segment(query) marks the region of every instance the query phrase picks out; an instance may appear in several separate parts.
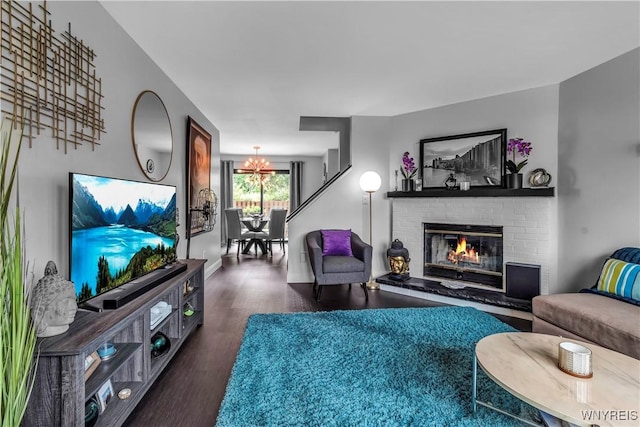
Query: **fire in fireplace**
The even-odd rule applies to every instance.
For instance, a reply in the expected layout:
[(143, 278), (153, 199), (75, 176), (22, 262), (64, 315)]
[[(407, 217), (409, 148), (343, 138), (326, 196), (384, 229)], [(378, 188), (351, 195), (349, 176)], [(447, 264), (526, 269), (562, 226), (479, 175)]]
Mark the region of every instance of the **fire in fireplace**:
[(450, 249), (448, 253), (448, 260), (457, 265), (465, 262), (475, 264), (480, 264), (480, 257), (478, 252), (472, 244), (467, 243), (467, 238), (464, 236), (460, 236), (455, 250)]
[(468, 225), (429, 223), (424, 223), (424, 275), (453, 279), (494, 287), (499, 289), (503, 289), (502, 278), (503, 254), (502, 227), (498, 226)]

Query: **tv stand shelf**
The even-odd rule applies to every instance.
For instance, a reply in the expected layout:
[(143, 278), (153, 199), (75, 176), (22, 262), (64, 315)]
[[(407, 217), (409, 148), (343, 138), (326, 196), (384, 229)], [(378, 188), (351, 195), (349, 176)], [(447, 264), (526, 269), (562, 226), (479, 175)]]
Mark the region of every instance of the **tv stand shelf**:
[[(114, 393), (105, 410), (99, 417), (95, 426), (121, 426), (180, 348), (188, 336), (204, 323), (204, 265), (206, 260), (190, 260), (179, 261), (186, 264), (186, 270), (165, 280), (153, 288), (117, 309), (98, 312), (79, 310), (68, 331), (58, 336), (38, 339), (38, 364), (33, 391), (27, 408), (23, 426), (83, 426), (85, 422), (85, 404), (107, 380), (111, 380)], [(118, 350), (113, 358), (101, 362), (88, 380), (84, 382), (84, 359), (106, 342), (112, 342)], [(150, 309), (161, 300), (172, 305), (173, 311), (151, 331), (150, 326)], [(170, 339), (170, 348), (167, 353), (156, 358), (151, 357), (151, 337), (160, 331)], [(129, 388), (133, 391), (128, 399), (120, 400), (116, 395), (122, 388)], [(183, 306), (187, 301), (194, 307), (194, 313), (190, 316), (183, 315)], [(187, 281), (193, 285), (193, 290), (185, 295), (183, 291)]]
[(96, 370), (92, 375), (85, 383), (85, 400), (90, 399), (98, 390), (103, 383), (114, 375), (118, 369), (125, 365), (125, 364), (138, 350), (143, 345), (140, 343), (125, 343), (118, 346), (118, 351), (113, 358), (105, 361), (102, 361)]

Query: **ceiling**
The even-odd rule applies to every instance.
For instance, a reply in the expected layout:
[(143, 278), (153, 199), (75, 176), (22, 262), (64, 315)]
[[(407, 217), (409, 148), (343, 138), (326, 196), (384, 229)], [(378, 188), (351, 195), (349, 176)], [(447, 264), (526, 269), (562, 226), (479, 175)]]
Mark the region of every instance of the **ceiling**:
[(344, 117), (357, 115), (390, 116), (515, 91), (557, 83), (626, 52), (640, 45), (640, 9), (638, 1), (613, 2), (429, 1), (396, 2), (288, 1), (283, 2), (157, 1), (103, 1), (102, 5), (127, 32), (220, 131), (222, 154), (254, 154), (253, 145), (259, 145), (261, 155), (320, 155), (338, 143), (335, 135), (298, 130), (300, 116)]

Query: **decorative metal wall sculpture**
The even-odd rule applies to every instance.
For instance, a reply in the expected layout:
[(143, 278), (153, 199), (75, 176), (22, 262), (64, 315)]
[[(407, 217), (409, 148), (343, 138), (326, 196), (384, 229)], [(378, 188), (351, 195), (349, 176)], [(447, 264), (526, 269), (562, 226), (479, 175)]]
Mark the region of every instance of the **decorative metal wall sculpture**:
[(2, 111), (19, 123), (24, 122), (25, 127), (24, 134), (31, 148), (34, 139), (45, 129), (51, 129), (58, 150), (63, 148), (66, 154), (70, 146), (76, 149), (85, 143), (91, 144), (92, 151), (100, 142), (101, 133), (106, 133), (102, 116), (102, 81), (96, 74), (94, 63), (96, 52), (71, 33), (71, 23), (68, 29), (56, 37), (50, 21), (46, 1), (35, 9), (31, 2), (26, 7), (11, 0), (2, 0), (1, 17), (2, 42), (1, 46), (2, 68), (1, 86)]

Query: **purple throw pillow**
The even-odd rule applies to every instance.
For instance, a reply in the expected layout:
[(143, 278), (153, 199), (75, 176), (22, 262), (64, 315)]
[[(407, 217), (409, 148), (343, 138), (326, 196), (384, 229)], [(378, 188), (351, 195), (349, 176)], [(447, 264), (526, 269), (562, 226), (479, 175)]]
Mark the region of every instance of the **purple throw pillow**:
[(353, 256), (351, 245), (351, 229), (347, 230), (321, 230), (323, 245), (323, 256)]

